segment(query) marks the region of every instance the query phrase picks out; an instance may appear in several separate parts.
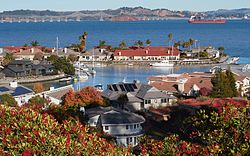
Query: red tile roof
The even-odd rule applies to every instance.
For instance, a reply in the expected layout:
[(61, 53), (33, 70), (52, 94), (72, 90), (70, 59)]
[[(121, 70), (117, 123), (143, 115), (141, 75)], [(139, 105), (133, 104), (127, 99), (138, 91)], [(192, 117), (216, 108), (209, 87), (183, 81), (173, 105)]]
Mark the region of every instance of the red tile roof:
[(178, 86), (176, 82), (153, 82), (149, 84), (149, 85), (154, 87), (160, 90), (165, 91), (177, 92), (178, 90)]
[(213, 84), (212, 86), (211, 79), (212, 78), (196, 77), (192, 77), (188, 79), (184, 85), (184, 93), (188, 93), (192, 88), (195, 84), (196, 85), (201, 89), (202, 88), (207, 88), (208, 90), (212, 90)]
[(179, 54), (179, 50), (177, 48), (173, 47), (146, 47), (142, 48), (132, 48), (124, 50), (119, 50), (119, 49), (114, 51), (114, 56), (178, 56)]

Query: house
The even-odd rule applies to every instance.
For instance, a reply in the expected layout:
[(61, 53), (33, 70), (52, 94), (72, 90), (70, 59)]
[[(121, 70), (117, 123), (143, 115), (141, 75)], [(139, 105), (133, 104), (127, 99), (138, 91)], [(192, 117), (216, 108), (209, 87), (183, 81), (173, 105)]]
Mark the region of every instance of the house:
[(162, 75), (149, 77), (149, 85), (153, 86), (159, 89), (160, 90), (167, 92), (169, 94), (178, 93), (185, 96), (195, 96), (199, 95), (199, 92), (201, 88), (205, 88), (209, 91), (213, 90), (212, 89), (212, 86), (211, 79), (213, 76), (213, 74), (211, 73), (194, 72), (194, 73), (173, 74), (166, 75)]
[(139, 61), (146, 60), (157, 60), (178, 60), (180, 57), (180, 53), (178, 49), (174, 47), (154, 47), (150, 46), (148, 47), (139, 47), (141, 48), (135, 47), (131, 47), (128, 49), (119, 49), (114, 51), (114, 60), (135, 60)]
[(82, 54), (81, 53), (81, 57), (80, 61), (104, 61), (109, 60), (112, 53), (107, 51), (108, 50), (96, 48), (92, 48), (94, 49), (89, 50)]
[(25, 50), (18, 53), (14, 53), (14, 55), (15, 59), (20, 60), (22, 59), (29, 60), (33, 61), (36, 55), (40, 55), (41, 57), (42, 58), (43, 58), (44, 52), (43, 52), (40, 50), (35, 51), (34, 49), (29, 49), (31, 50)]
[(68, 93), (70, 90), (74, 90), (73, 86), (71, 85), (67, 85), (69, 86), (65, 86), (58, 88), (50, 87), (50, 90), (48, 91), (43, 92), (38, 94), (41, 95), (50, 100), (50, 103), (56, 104), (60, 104), (62, 103), (62, 99), (64, 95)]
[(4, 73), (6, 77), (23, 77), (33, 75), (49, 75), (54, 74), (54, 66), (51, 64), (34, 64), (29, 60), (13, 60), (13, 61), (9, 63), (7, 67), (4, 68), (2, 72)]
[(125, 146), (132, 145), (132, 147), (136, 146), (139, 142), (138, 140), (143, 134), (143, 130), (142, 125), (145, 121), (145, 119), (141, 116), (134, 113), (128, 112), (127, 111), (111, 107), (95, 107), (97, 108), (93, 108), (87, 109), (85, 114), (87, 119), (87, 123), (91, 126), (95, 126), (101, 129), (102, 129), (103, 132), (108, 134), (115, 138), (116, 144), (119, 145)]
[(111, 84), (107, 85), (107, 89), (106, 90), (102, 92), (102, 96), (110, 101), (111, 105), (115, 107), (121, 108), (130, 111), (140, 111), (146, 109), (150, 109), (148, 108), (153, 107), (155, 108), (167, 106), (172, 104), (176, 99), (174, 96), (170, 96), (154, 87), (150, 86), (149, 85), (140, 83), (140, 82), (135, 81), (132, 83), (124, 83), (124, 82), (116, 84)]
[(236, 87), (240, 93), (242, 97), (243, 96), (250, 96), (249, 94), (250, 90), (250, 78), (246, 76), (236, 76), (235, 79), (236, 83)]
[[(214, 75), (214, 73), (195, 72), (193, 73), (174, 74), (166, 75), (153, 76), (149, 77), (149, 85), (150, 85), (162, 91), (164, 91), (168, 93), (169, 94), (178, 93), (184, 96), (198, 96), (202, 88), (205, 89), (208, 93), (212, 91), (213, 86), (211, 82), (211, 79)], [(236, 89), (242, 93), (239, 94), (243, 95), (246, 95), (249, 90), (250, 86), (250, 82), (248, 77), (244, 76), (234, 75), (234, 77), (236, 81), (235, 86), (236, 84)]]
[(8, 85), (1, 85), (0, 88), (0, 95), (7, 94), (9, 94), (13, 96), (16, 101), (18, 105), (18, 106), (22, 106), (24, 103), (28, 102), (31, 97), (33, 97), (34, 93), (31, 89), (28, 88), (17, 84), (17, 82), (10, 82), (10, 84)]
[(30, 75), (32, 75), (32, 62), (29, 60), (13, 60), (13, 61), (9, 63), (7, 67), (6, 66), (2, 72), (5, 74), (6, 77), (22, 77)]

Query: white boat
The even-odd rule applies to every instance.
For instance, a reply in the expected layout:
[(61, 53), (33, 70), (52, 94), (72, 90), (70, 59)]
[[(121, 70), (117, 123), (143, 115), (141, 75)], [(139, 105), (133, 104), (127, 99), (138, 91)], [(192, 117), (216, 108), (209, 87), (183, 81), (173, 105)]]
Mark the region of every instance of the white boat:
[(100, 84), (96, 85), (94, 87), (97, 91), (102, 92), (103, 92), (103, 86)]
[(174, 65), (175, 64), (171, 63), (167, 60), (163, 60), (163, 61), (150, 64), (151, 66), (158, 67), (173, 67)]
[(89, 77), (85, 74), (82, 74), (78, 75), (78, 80), (81, 81), (89, 79), (87, 78)]
[(229, 59), (228, 64), (238, 64), (238, 62), (240, 58), (238, 57), (233, 57)]
[(89, 70), (87, 66), (85, 64), (78, 62), (73, 65), (76, 70), (80, 70), (79, 69), (83, 71), (88, 71)]
[(58, 81), (60, 82), (70, 82), (72, 79), (72, 77), (65, 77), (67, 78), (63, 78)]
[(91, 69), (90, 74), (95, 75), (96, 73), (96, 72), (93, 67), (92, 70)]

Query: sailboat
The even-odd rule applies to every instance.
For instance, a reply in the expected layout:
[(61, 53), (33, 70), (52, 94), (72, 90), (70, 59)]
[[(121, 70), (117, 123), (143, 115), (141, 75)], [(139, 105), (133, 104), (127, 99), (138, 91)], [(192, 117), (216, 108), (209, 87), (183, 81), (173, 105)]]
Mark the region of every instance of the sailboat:
[(92, 70), (89, 72), (93, 75), (97, 74), (96, 73), (96, 71), (94, 69), (95, 66), (94, 61), (94, 51), (93, 49), (92, 56)]

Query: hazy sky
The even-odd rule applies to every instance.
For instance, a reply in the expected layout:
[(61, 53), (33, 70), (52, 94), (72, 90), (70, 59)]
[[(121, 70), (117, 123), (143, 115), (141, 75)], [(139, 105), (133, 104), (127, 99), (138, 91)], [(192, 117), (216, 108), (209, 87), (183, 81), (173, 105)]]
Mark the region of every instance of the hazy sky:
[(109, 9), (107, 8), (114, 9), (125, 6), (129, 7), (140, 6), (150, 8), (166, 8), (172, 10), (184, 10), (199, 11), (216, 10), (222, 8), (222, 9), (243, 8), (250, 8), (250, 0), (0, 0), (0, 11), (8, 10), (25, 9), (43, 10), (47, 9), (60, 11), (59, 10), (67, 11), (68, 10), (84, 10)]

